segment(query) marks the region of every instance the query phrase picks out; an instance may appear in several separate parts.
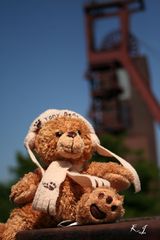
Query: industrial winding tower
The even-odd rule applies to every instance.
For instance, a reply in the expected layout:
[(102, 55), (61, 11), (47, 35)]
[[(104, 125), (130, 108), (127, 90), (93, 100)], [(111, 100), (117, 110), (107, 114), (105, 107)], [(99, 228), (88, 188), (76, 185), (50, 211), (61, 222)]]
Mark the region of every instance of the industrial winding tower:
[[(129, 22), (131, 14), (144, 10), (144, 4), (142, 0), (110, 0), (106, 1), (92, 1), (84, 6), (86, 33), (87, 44), (88, 66), (86, 74), (86, 77), (90, 84), (90, 90), (92, 99), (89, 112), (89, 115), (92, 120), (96, 130), (100, 134), (108, 132), (115, 134), (123, 132), (127, 133), (126, 144), (133, 149), (144, 149), (145, 157), (152, 160), (157, 160), (154, 128), (154, 121), (160, 122), (160, 106), (156, 100), (151, 90), (150, 83), (148, 66), (146, 57), (141, 55), (138, 50), (138, 43), (135, 37), (131, 32)], [(117, 18), (119, 22), (119, 28), (106, 35), (101, 41), (101, 45), (97, 48), (95, 26), (96, 22), (102, 19), (109, 20), (114, 18)]]

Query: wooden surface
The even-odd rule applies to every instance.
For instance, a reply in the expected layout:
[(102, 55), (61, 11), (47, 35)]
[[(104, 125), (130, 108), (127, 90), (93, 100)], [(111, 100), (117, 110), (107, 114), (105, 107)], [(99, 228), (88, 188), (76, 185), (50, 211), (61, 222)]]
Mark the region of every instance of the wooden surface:
[(108, 224), (87, 225), (83, 226), (60, 227), (49, 229), (31, 230), (18, 233), (16, 240), (140, 240), (160, 240), (160, 217), (153, 217), (151, 218), (144, 218), (126, 219), (116, 223)]

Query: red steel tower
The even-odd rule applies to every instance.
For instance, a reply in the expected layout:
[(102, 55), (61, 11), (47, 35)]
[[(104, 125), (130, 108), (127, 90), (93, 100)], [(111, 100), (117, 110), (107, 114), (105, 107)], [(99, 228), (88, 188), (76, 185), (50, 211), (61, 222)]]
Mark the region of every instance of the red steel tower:
[[(127, 135), (126, 143), (133, 149), (143, 149), (147, 158), (157, 160), (156, 153), (154, 127), (154, 120), (160, 123), (160, 105), (156, 100), (151, 90), (149, 76), (147, 61), (146, 57), (139, 54), (138, 49), (138, 44), (135, 36), (131, 34), (129, 22), (131, 14), (144, 10), (144, 4), (142, 0), (109, 0), (107, 1), (93, 1), (89, 4), (86, 4), (84, 8), (85, 16), (86, 33), (87, 43), (88, 67), (86, 77), (89, 81), (92, 100), (89, 112), (91, 118), (98, 133), (101, 134), (108, 132), (115, 134), (126, 131)], [(95, 22), (103, 18), (107, 20), (114, 17), (116, 17), (119, 21), (119, 29), (110, 33), (104, 38), (100, 47), (96, 48), (95, 33)]]

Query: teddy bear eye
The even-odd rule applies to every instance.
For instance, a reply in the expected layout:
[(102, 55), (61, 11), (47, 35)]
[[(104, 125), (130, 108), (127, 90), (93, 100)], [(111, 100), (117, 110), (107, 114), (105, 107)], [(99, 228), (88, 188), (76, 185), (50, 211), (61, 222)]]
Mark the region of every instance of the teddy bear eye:
[(58, 131), (55, 133), (56, 137), (58, 137), (62, 136), (63, 132), (62, 131)]
[(81, 135), (81, 131), (79, 130), (77, 131), (79, 135)]

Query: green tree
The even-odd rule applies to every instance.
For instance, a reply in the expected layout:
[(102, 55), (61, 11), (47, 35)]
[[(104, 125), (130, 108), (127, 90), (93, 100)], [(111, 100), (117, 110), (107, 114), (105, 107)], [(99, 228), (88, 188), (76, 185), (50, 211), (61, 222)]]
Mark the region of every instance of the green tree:
[(156, 165), (152, 162), (151, 161), (147, 161), (144, 159), (140, 159), (135, 165), (135, 167), (140, 176), (142, 188), (141, 192), (135, 194), (133, 189), (129, 189), (129, 190), (125, 192), (126, 217), (136, 217), (151, 216), (160, 215), (160, 172)]
[(16, 157), (16, 165), (14, 166), (9, 167), (9, 171), (12, 175), (13, 176), (13, 180), (12, 181), (16, 182), (25, 174), (29, 172), (34, 170), (35, 168), (35, 166), (28, 155), (27, 156), (22, 154), (23, 153), (17, 152)]
[(0, 183), (0, 222), (5, 222), (7, 219), (11, 210), (14, 206), (12, 202), (9, 199), (10, 192), (11, 186), (17, 182), (24, 174), (30, 171), (33, 171), (35, 168), (34, 164), (31, 161), (29, 157), (24, 155), (19, 152), (16, 155), (16, 165), (13, 167), (9, 167), (9, 172), (11, 175), (11, 179), (7, 182)]
[(9, 183), (0, 183), (0, 222), (5, 222), (8, 217), (9, 213), (12, 208), (13, 207), (11, 202), (9, 201), (9, 197), (11, 184)]

